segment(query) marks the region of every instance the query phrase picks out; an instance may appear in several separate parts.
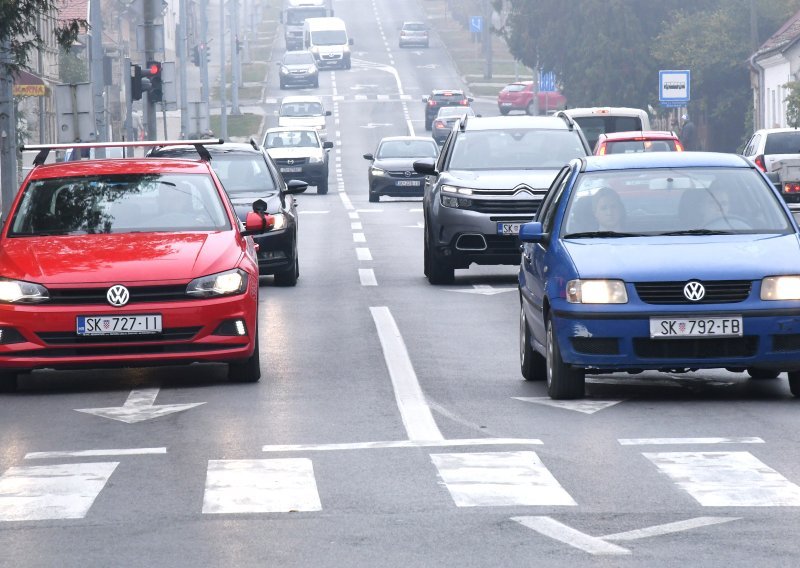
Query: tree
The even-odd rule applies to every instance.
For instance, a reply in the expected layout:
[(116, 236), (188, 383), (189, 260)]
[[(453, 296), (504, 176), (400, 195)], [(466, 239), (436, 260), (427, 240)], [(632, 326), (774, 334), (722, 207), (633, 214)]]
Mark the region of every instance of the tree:
[(785, 101), (787, 104), (787, 109), (786, 113), (787, 123), (790, 127), (800, 128), (800, 81), (792, 81), (785, 85), (788, 91)]
[[(0, 50), (5, 49), (6, 61), (0, 60), (0, 73), (10, 73), (26, 66), (29, 54), (44, 44), (44, 40), (39, 31), (38, 24), (41, 18), (58, 14), (58, 0), (0, 0)], [(89, 25), (82, 18), (63, 22), (55, 28), (56, 40), (61, 47), (68, 50), (76, 40), (82, 29)]]

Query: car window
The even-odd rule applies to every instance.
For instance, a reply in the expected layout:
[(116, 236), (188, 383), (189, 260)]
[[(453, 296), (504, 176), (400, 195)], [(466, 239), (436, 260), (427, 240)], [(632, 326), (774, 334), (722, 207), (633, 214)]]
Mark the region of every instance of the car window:
[(316, 132), (310, 131), (281, 131), (277, 132), (268, 132), (265, 141), (266, 148), (301, 147), (314, 147), (318, 148), (320, 146), (318, 137)]
[(464, 93), (460, 92), (450, 92), (446, 93), (434, 93), (431, 97), (434, 101), (439, 102), (448, 102), (459, 103), (465, 99)]
[(769, 133), (766, 138), (765, 145), (764, 154), (796, 154), (800, 153), (800, 131), (792, 131), (790, 132), (777, 132)]
[[(571, 197), (562, 233), (566, 236), (600, 230), (647, 235), (657, 235), (708, 230), (739, 234), (767, 233), (785, 234), (793, 230), (779, 200), (757, 172), (748, 168), (670, 168), (665, 169), (588, 172), (582, 174)], [(598, 214), (598, 208), (601, 202), (614, 204), (618, 211), (615, 226), (604, 225)]]
[(286, 24), (291, 25), (302, 25), (307, 18), (326, 17), (327, 15), (327, 9), (323, 7), (319, 8), (309, 7), (303, 7), (301, 10), (296, 8), (287, 10), (286, 13), (287, 17)]
[(289, 117), (320, 116), (324, 114), (321, 103), (315, 102), (301, 102), (285, 103), (280, 106), (280, 116)]
[(210, 175), (194, 174), (125, 174), (121, 175), (99, 175), (32, 180), (23, 190), (23, 196), (13, 216), (9, 237), (19, 237), (47, 235), (174, 231), (216, 231), (230, 228), (228, 216)]
[(438, 111), (437, 118), (445, 118), (450, 117), (467, 115), (468, 116), (475, 116), (474, 110), (470, 107), (450, 106), (446, 106), (448, 107), (443, 107)]
[(314, 65), (315, 61), (313, 55), (310, 53), (286, 53), (282, 62), (286, 65), (301, 65), (303, 64)]
[(244, 193), (259, 193), (277, 190), (268, 168), (266, 162), (261, 154), (235, 155), (231, 154), (215, 155), (211, 163), (214, 170), (226, 190), (229, 194)]
[(426, 31), (426, 26), (422, 23), (405, 23), (402, 28), (403, 30), (410, 31)]
[(591, 116), (587, 117), (575, 117), (574, 119), (578, 124), (584, 133), (591, 147), (595, 146), (601, 134), (618, 132), (639, 131), (643, 130), (641, 119), (638, 117), (614, 116)]
[(311, 33), (312, 43), (319, 46), (332, 45), (343, 45), (347, 43), (347, 36), (345, 30), (319, 30)]
[(571, 167), (566, 167), (558, 175), (551, 186), (541, 207), (540, 213), (536, 217), (542, 224), (543, 228), (543, 232), (551, 232), (556, 210), (560, 201), (560, 197), (568, 184), (572, 171)]
[(606, 154), (620, 154), (637, 153), (652, 152), (673, 151), (677, 150), (674, 140), (638, 140), (634, 141), (607, 141), (606, 146)]
[(379, 147), (377, 154), (377, 158), (435, 158), (438, 154), (437, 144), (431, 139), (430, 141), (412, 140), (393, 140), (383, 142)]
[(526, 85), (522, 84), (510, 84), (503, 88), (504, 93), (505, 92), (520, 92), (524, 90)]
[(455, 142), (449, 167), (453, 169), (469, 170), (496, 169), (558, 169), (576, 157), (586, 156), (586, 152), (576, 131), (533, 129), (473, 130), (462, 133)]

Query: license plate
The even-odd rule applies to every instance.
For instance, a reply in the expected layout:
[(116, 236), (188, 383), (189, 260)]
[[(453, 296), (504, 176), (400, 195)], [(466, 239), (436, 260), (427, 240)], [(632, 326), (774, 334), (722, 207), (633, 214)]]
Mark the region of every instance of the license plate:
[(396, 182), (397, 187), (398, 186), (418, 186), (422, 183), (421, 182), (420, 180), (401, 180)]
[(509, 223), (497, 222), (497, 231), (498, 235), (518, 235), (522, 223), (518, 222), (514, 223)]
[(92, 335), (135, 335), (160, 333), (162, 329), (162, 316), (158, 314), (150, 314), (146, 315), (108, 316), (77, 316), (77, 334), (85, 336)]
[(501, 103), (501, 106), (511, 106), (512, 103), (508, 102), (505, 102)]
[(656, 318), (650, 318), (650, 338), (701, 337), (711, 336), (720, 337), (742, 337), (743, 331), (742, 316), (731, 316), (729, 317), (705, 317), (672, 319)]
[(302, 168), (300, 167), (281, 167), (280, 170), (281, 173), (295, 173), (302, 172)]

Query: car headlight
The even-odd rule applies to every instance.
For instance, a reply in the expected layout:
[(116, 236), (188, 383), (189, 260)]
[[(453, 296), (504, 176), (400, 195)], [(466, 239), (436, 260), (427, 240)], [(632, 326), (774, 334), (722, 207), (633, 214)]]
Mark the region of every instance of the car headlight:
[(324, 158), (320, 156), (313, 156), (309, 157), (309, 163), (312, 164), (318, 164), (323, 162)]
[(594, 304), (623, 304), (628, 302), (627, 295), (624, 282), (620, 280), (607, 280), (603, 279), (589, 280), (576, 279), (567, 282), (566, 291), (566, 298), (569, 303)]
[(312, 46), (310, 50), (312, 54), (314, 54), (316, 57), (319, 53), (319, 47), (315, 46)]
[(308, 66), (307, 71), (307, 72), (312, 74), (318, 72), (318, 68), (314, 65), (310, 66)]
[(247, 289), (248, 275), (242, 270), (238, 268), (220, 273), (202, 277), (193, 280), (188, 284), (186, 292), (189, 295), (199, 297), (209, 297), (230, 295), (243, 293)]
[(371, 167), (370, 169), (370, 173), (374, 176), (382, 176), (386, 175), (386, 173), (383, 169), (375, 167)]
[(455, 186), (451, 185), (444, 184), (440, 187), (442, 192), (455, 193), (463, 195), (473, 195), (473, 189), (469, 188)]
[(285, 214), (281, 213), (274, 213), (276, 214), (271, 214), (274, 219), (272, 230), (277, 230), (285, 228), (287, 224), (287, 220)]
[(280, 73), (284, 75), (286, 75), (290, 73), (289, 69), (286, 67), (281, 67), (280, 69)]
[(472, 200), (470, 199), (441, 194), (441, 201), (442, 205), (446, 207), (459, 208), (470, 208), (472, 204)]
[(767, 277), (762, 280), (761, 291), (761, 300), (800, 300), (800, 276), (795, 275), (793, 276), (785, 276)]
[(5, 303), (38, 303), (46, 301), (50, 299), (48, 290), (44, 287), (38, 284), (28, 282), (6, 279), (0, 279), (0, 302)]

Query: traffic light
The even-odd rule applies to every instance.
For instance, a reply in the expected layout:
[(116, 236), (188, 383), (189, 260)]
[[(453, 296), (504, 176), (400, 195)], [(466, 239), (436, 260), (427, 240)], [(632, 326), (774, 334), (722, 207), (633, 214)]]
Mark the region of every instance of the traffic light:
[(201, 54), (200, 50), (199, 45), (194, 45), (191, 50), (190, 55), (191, 62), (196, 66), (200, 66), (201, 60)]
[(142, 97), (142, 68), (138, 65), (132, 65), (133, 73), (130, 79), (130, 86), (131, 100), (140, 100)]
[(199, 60), (202, 64), (203, 58), (207, 64), (210, 62), (210, 49), (208, 43), (201, 43), (199, 46)]
[(161, 74), (162, 70), (162, 66), (160, 62), (150, 61), (147, 64), (147, 77), (149, 78), (150, 86), (148, 100), (151, 102), (162, 102), (162, 79)]

